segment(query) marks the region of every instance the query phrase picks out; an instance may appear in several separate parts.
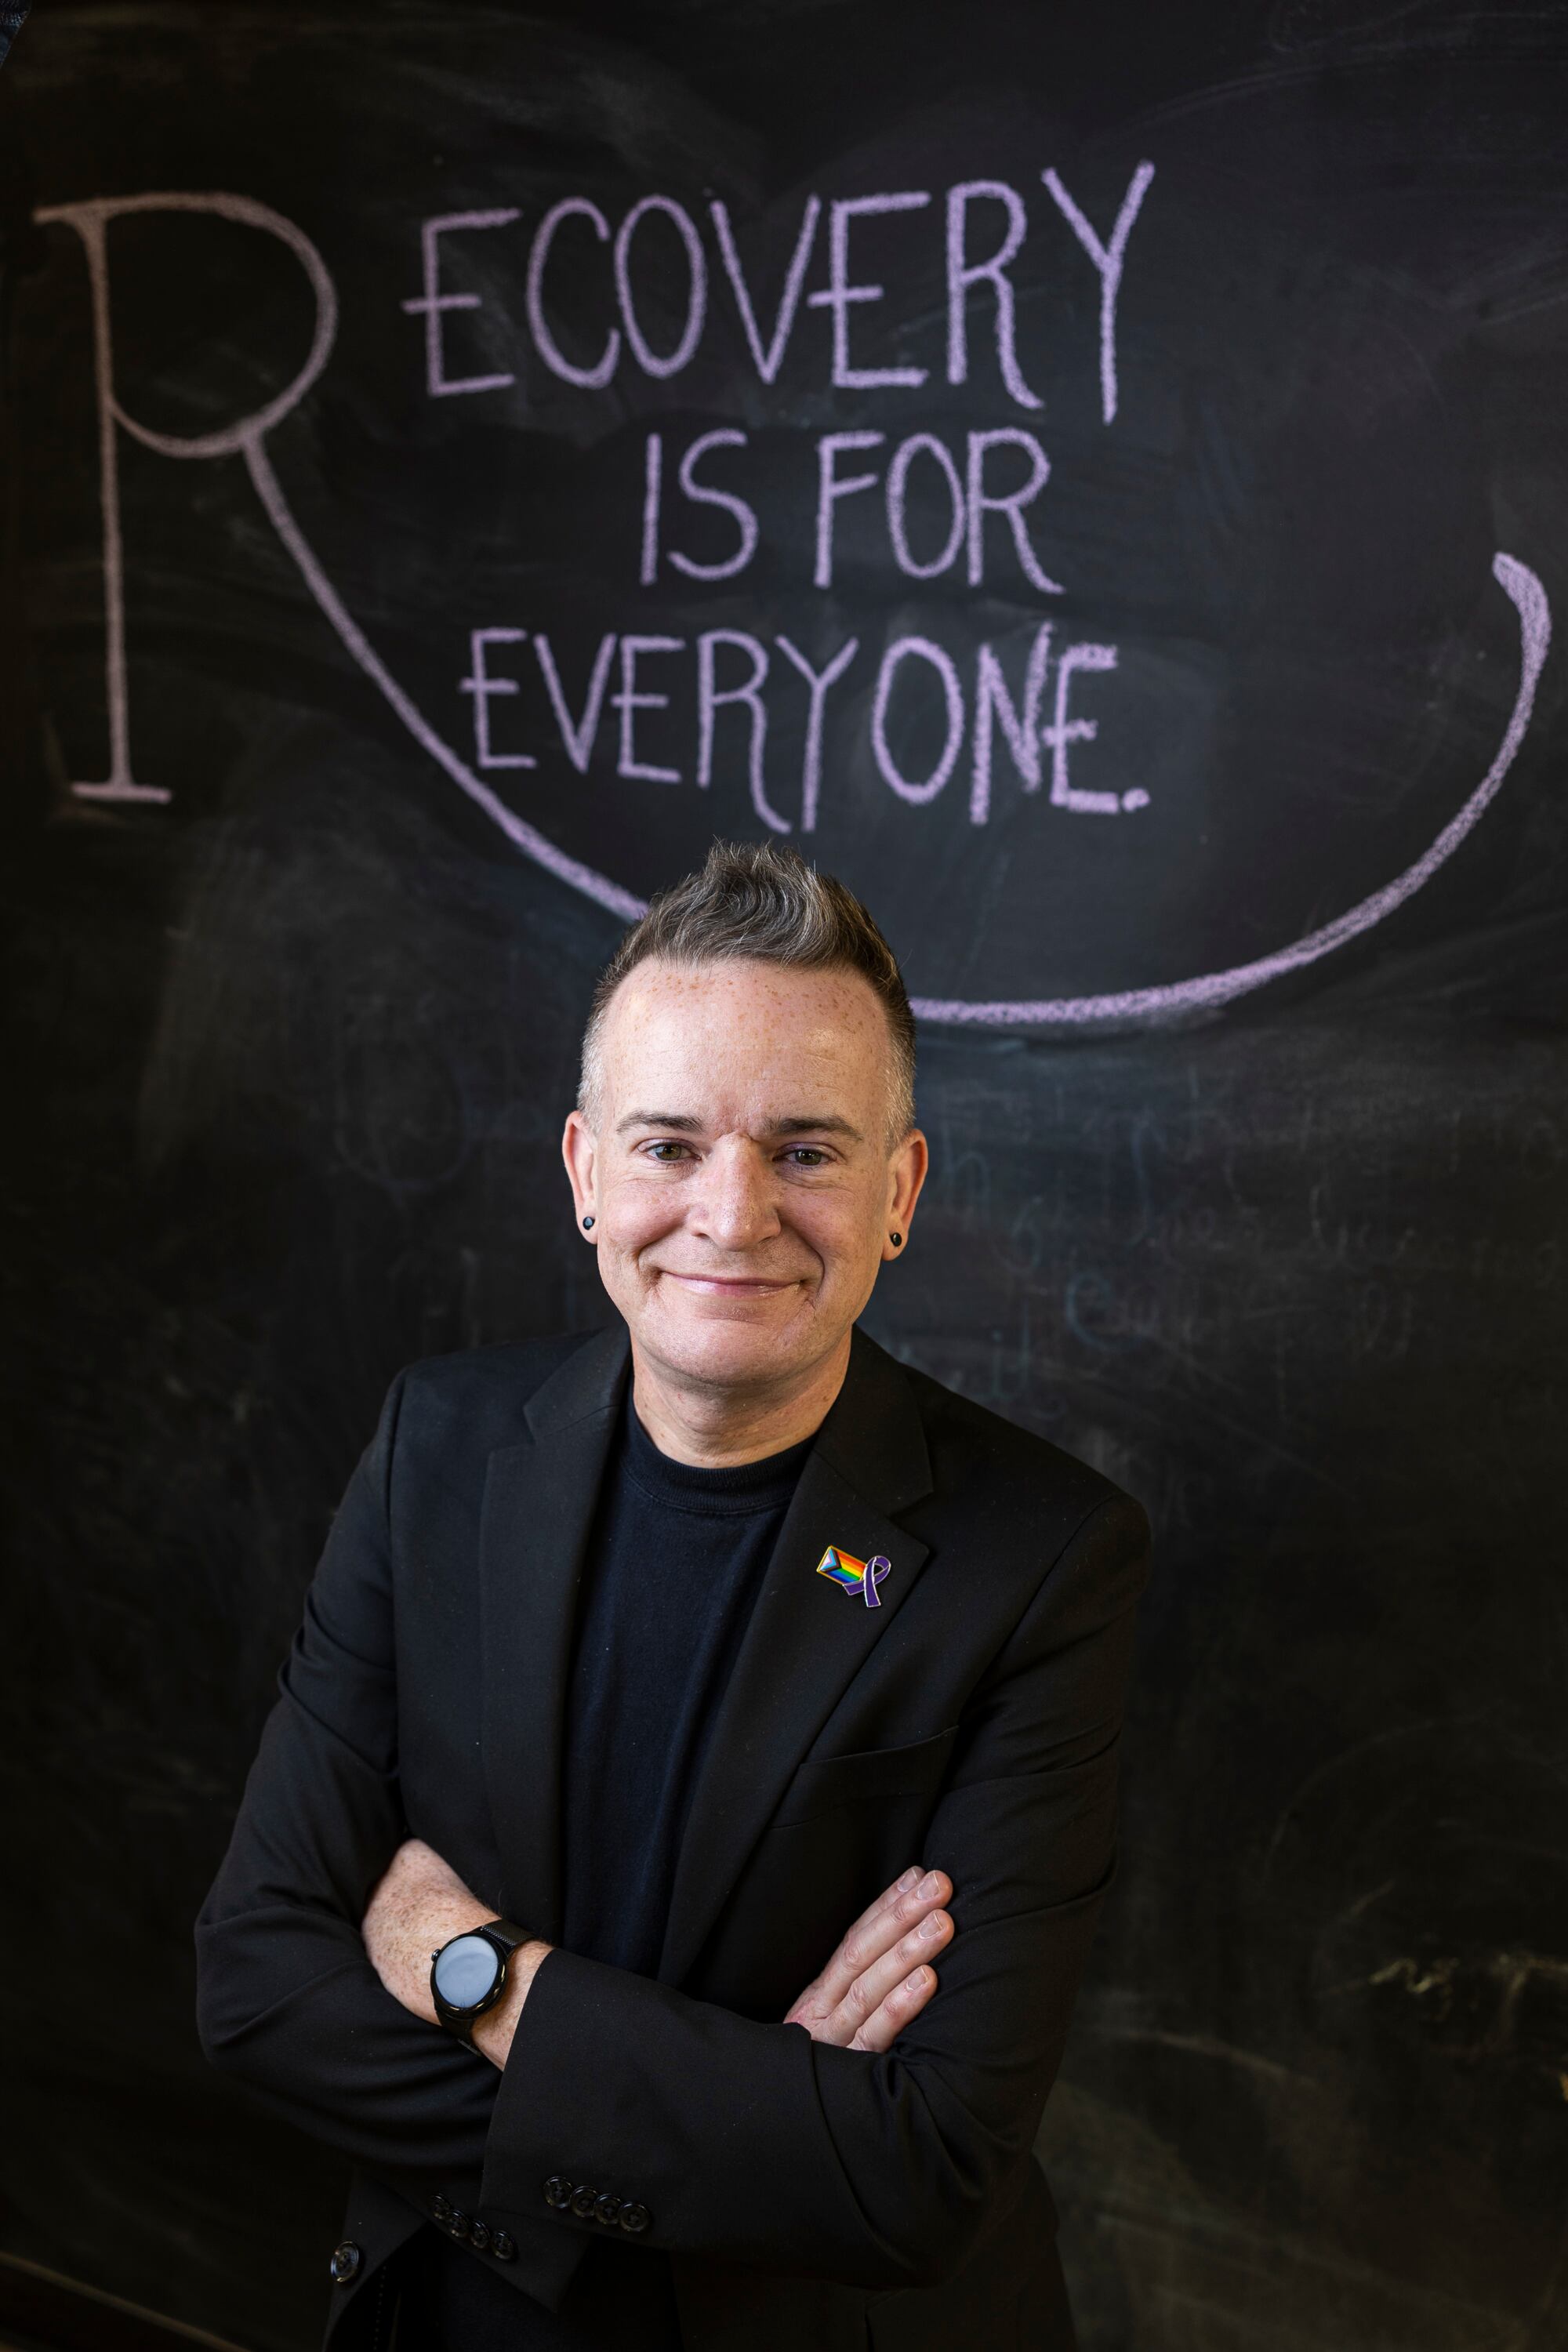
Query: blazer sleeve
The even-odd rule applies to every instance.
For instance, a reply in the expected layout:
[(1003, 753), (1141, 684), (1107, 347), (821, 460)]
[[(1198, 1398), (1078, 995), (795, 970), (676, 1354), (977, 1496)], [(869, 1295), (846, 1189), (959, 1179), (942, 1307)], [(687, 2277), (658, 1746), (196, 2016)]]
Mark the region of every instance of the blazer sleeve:
[[(955, 1929), (928, 2008), (885, 2055), (818, 2045), (797, 2025), (762, 2023), (558, 1948), (538, 1969), (509, 2055), (488, 2137), (484, 2209), (540, 2214), (542, 2183), (555, 2174), (644, 2204), (651, 2217), (642, 2243), (883, 2290), (933, 2284), (949, 2275), (1012, 2203), (1028, 2162), (1100, 1911), (1115, 1869), (1118, 1752), (1136, 1601), (1149, 1573), (1149, 1524), (1136, 1502), (1116, 1494), (1091, 1512), (1055, 1561), (967, 1709), (955, 1763), (925, 1842), (924, 1862), (951, 1874)], [(565, 2209), (550, 2211), (559, 2230), (592, 2235), (597, 2224)]]
[(265, 2104), (357, 2161), (417, 2179), (479, 2171), (500, 2076), (490, 2063), (408, 2011), (384, 1988), (366, 1955), (358, 1928), (372, 1890), (406, 1834), (397, 1768), (387, 1481), (405, 1377), (399, 1373), (332, 1524), (251, 1770), (229, 1847), (196, 1921), (198, 2033), (212, 2063), (243, 2077)]

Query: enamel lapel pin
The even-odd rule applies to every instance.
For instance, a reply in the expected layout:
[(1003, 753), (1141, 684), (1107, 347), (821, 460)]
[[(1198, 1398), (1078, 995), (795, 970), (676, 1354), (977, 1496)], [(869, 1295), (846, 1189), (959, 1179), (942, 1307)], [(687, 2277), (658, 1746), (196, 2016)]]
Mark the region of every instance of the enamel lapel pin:
[(891, 1563), (886, 1556), (878, 1555), (868, 1560), (861, 1560), (839, 1547), (829, 1544), (817, 1566), (816, 1573), (834, 1580), (847, 1594), (862, 1597), (868, 1609), (881, 1606), (878, 1587), (889, 1571)]

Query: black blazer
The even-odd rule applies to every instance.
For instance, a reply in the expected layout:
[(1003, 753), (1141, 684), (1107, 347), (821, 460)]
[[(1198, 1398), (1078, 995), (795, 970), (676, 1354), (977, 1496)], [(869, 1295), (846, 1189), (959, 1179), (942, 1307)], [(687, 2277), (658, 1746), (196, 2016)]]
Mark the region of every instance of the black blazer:
[[(630, 1359), (620, 1326), (596, 1336), (479, 1349), (417, 1362), (398, 1375), (331, 1529), (222, 1866), (197, 1921), (200, 2036), (208, 2057), (355, 2163), (342, 2285), (330, 2289), (327, 2342), (369, 2347), (379, 2267), (427, 2217), (468, 2216), (470, 2252), (553, 2310), (602, 2221), (559, 2203), (559, 2180), (646, 2208), (644, 2243), (668, 2251), (685, 2339), (704, 2352), (862, 2352), (1035, 2346), (1030, 2298), (1054, 2260), (1055, 2213), (1032, 2147), (1114, 1860), (1118, 1743), (1136, 1601), (1149, 1570), (1143, 1510), (1089, 1466), (899, 1363), (857, 1329), (847, 1378), (807, 1459), (713, 1728), (689, 1817), (657, 1979), (641, 1979), (557, 1948), (536, 1974), (504, 2073), (401, 2008), (374, 1975), (356, 1928), (376, 1879), (405, 1835), (424, 1837), (494, 1909), (553, 1941), (562, 1920), (560, 1756), (574, 1593)], [(951, 1874), (955, 1933), (925, 2012), (884, 2056), (826, 2047), (780, 2020), (864, 1906), (914, 1859)], [(827, 1544), (891, 1561), (874, 1609), (815, 1572)]]

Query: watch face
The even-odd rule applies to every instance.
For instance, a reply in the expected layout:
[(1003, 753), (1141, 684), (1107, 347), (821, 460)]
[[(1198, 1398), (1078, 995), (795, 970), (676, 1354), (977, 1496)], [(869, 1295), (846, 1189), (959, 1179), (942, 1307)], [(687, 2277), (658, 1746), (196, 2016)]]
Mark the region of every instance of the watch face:
[(457, 1937), (441, 1949), (434, 1968), (434, 1984), (442, 2000), (455, 2009), (470, 2009), (479, 2002), (494, 1987), (502, 1964), (499, 1954), (488, 1939), (476, 1932)]

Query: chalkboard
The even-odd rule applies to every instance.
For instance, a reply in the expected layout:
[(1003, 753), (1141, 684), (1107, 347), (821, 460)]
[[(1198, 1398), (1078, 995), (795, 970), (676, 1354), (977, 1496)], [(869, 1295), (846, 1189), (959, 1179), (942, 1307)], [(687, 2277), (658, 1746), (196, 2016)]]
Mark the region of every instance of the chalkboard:
[(921, 1013), (920, 1103), (935, 1167), (907, 1259), (886, 1274), (867, 1321), (900, 1356), (1089, 1458), (1146, 1501), (1158, 1531), (1126, 1751), (1121, 1869), (1042, 2136), (1085, 2352), (1543, 2352), (1568, 2330), (1568, 1769), (1563, 1549), (1567, 815), (1562, 625), (1568, 609), (1568, 19), (1563, 11), (1321, 0), (1061, 11), (1023, 5), (264, 7), (55, 2), (25, 23), (0, 80), (8, 474), (0, 688), (10, 988), (6, 1452), (15, 1568), (4, 1665), (11, 2095), (0, 2247), (267, 2352), (317, 2340), (342, 2172), (205, 2070), (193, 2037), (191, 1936), (327, 1523), (393, 1370), (416, 1355), (601, 1319), (554, 1157), (589, 991), (626, 919), (719, 835), (789, 840), (864, 895), (887, 927)]

